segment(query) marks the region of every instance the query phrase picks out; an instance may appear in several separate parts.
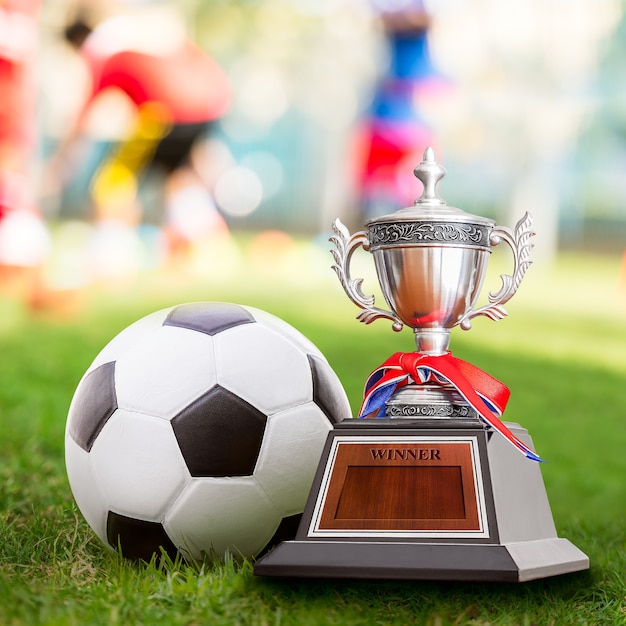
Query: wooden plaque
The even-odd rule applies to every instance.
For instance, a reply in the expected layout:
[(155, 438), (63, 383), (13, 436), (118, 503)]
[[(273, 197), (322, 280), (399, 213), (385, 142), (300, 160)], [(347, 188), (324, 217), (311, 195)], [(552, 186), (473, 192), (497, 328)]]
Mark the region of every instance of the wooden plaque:
[(443, 537), (466, 536), (480, 537), (488, 534), (481, 471), (476, 439), (472, 437), (451, 438), (397, 437), (338, 437), (334, 441), (329, 453), (309, 531), (309, 536), (439, 536)]

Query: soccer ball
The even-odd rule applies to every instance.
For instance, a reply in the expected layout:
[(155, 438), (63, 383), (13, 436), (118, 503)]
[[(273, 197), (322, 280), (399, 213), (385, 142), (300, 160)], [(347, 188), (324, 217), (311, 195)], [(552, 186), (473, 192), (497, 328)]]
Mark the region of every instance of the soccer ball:
[(333, 424), (352, 415), (343, 386), (322, 354), (308, 339), (284, 321), (260, 309), (228, 303), (210, 302), (184, 304), (147, 315), (121, 332), (98, 355), (81, 380), (70, 405), (65, 436), (66, 466), (72, 493), (87, 522), (106, 545), (127, 557), (148, 560), (163, 549), (173, 558), (178, 552), (185, 558), (222, 558), (227, 551), (236, 556), (254, 557), (284, 538), (293, 538), (309, 492), (326, 437)]

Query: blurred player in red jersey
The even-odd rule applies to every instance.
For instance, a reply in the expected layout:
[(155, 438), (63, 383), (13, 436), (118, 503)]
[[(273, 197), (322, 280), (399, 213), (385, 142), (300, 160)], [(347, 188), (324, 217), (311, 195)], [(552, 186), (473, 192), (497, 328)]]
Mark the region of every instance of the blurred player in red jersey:
[(38, 37), (39, 0), (0, 0), (0, 266), (0, 278), (3, 288), (25, 297), (33, 303), (38, 297), (41, 267), (47, 255), (49, 243), (47, 230), (37, 208), (33, 170), (33, 162), (36, 137), (35, 121), (36, 83), (36, 60)]
[(170, 247), (185, 246), (191, 231), (224, 229), (225, 225), (205, 188), (205, 207), (199, 207), (196, 215), (184, 219), (195, 221), (199, 228), (177, 228), (177, 194), (191, 186), (199, 190), (203, 183), (193, 165), (193, 150), (197, 143), (209, 135), (212, 124), (226, 113), (231, 99), (231, 91), (228, 78), (217, 62), (186, 37), (184, 27), (176, 14), (163, 8), (159, 11), (116, 14), (102, 21), (93, 28), (80, 18), (65, 28), (65, 38), (79, 50), (89, 69), (92, 83), (89, 95), (74, 130), (66, 144), (82, 132), (94, 110), (114, 94), (124, 99), (124, 106), (130, 106), (134, 112), (134, 120), (127, 136), (117, 145), (98, 170), (92, 182), (91, 191), (96, 220), (117, 220), (136, 225), (142, 218), (136, 198), (140, 177), (148, 171), (164, 175), (164, 194), (165, 222), (170, 239)]

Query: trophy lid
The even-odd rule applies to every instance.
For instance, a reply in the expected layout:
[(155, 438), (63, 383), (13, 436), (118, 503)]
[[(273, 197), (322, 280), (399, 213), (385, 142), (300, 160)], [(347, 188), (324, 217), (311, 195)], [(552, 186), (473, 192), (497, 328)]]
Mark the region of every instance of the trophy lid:
[(423, 184), (423, 192), (419, 199), (415, 200), (414, 206), (407, 207), (383, 216), (369, 220), (366, 225), (391, 222), (427, 222), (431, 221), (444, 222), (459, 222), (494, 226), (495, 222), (488, 218), (471, 214), (457, 208), (449, 206), (445, 200), (438, 194), (438, 184), (446, 174), (446, 169), (436, 161), (433, 149), (429, 146), (424, 153), (423, 160), (414, 170), (414, 174)]

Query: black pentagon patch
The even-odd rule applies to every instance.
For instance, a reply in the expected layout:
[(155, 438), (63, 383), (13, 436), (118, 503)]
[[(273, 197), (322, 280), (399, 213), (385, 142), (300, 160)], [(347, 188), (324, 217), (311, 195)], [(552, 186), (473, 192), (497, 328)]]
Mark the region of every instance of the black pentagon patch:
[(130, 559), (141, 559), (149, 562), (154, 554), (160, 555), (162, 547), (172, 560), (177, 556), (177, 549), (160, 523), (136, 519), (125, 516), (109, 511), (107, 519), (107, 539), (110, 545), (115, 549), (119, 548), (123, 556)]
[(217, 384), (173, 418), (171, 423), (184, 459), (192, 476), (222, 477), (251, 475), (254, 470), (263, 439), (267, 417), (257, 409), (238, 396), (218, 385)]
[(315, 403), (324, 413), (331, 423), (335, 424), (345, 418), (341, 414), (341, 405), (339, 398), (342, 390), (330, 366), (323, 360), (308, 353), (308, 359), (312, 374), (313, 386), (313, 399)]
[(223, 331), (243, 324), (252, 323), (256, 321), (250, 312), (242, 307), (235, 304), (220, 302), (199, 302), (185, 304), (178, 306), (171, 311), (163, 323), (164, 326), (173, 326), (190, 329), (210, 335), (215, 335)]
[(284, 541), (289, 541), (295, 539), (302, 517), (301, 513), (283, 518), (276, 531), (263, 549), (256, 557), (259, 558)]
[(80, 384), (75, 394), (68, 418), (69, 433), (72, 438), (80, 447), (89, 452), (97, 436), (113, 413), (117, 408), (117, 401), (115, 389), (115, 361), (103, 364), (89, 373)]

